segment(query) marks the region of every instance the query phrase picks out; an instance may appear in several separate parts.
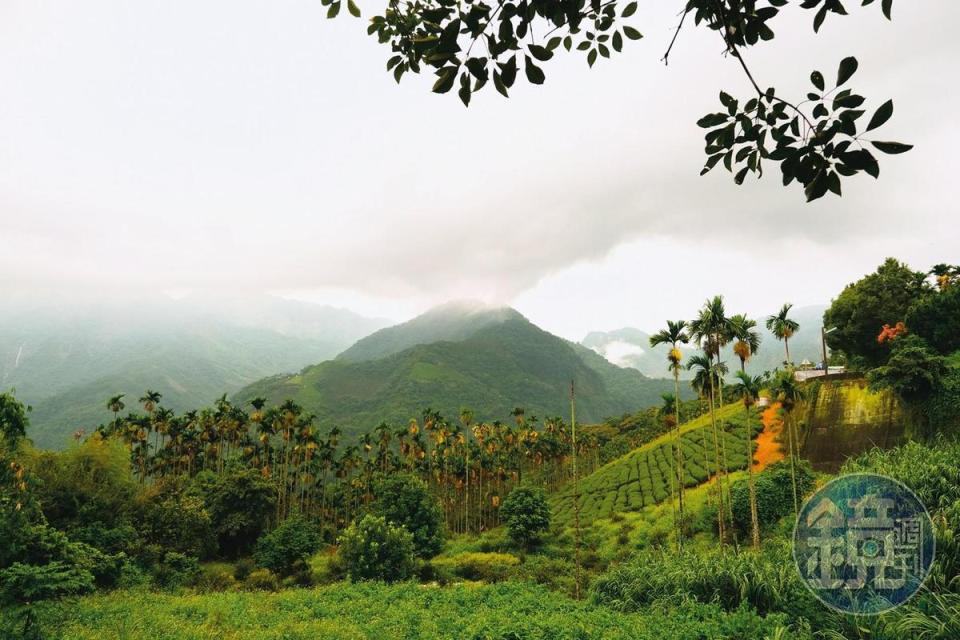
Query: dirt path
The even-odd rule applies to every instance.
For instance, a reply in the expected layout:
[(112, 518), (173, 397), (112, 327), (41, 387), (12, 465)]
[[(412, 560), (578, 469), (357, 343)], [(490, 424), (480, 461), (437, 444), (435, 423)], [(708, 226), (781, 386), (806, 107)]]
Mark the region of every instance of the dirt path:
[(755, 463), (753, 467), (753, 471), (760, 471), (770, 464), (783, 459), (785, 457), (778, 440), (783, 428), (783, 423), (779, 411), (780, 407), (779, 403), (775, 403), (764, 411), (761, 418), (763, 423), (764, 429), (757, 438), (757, 446), (754, 456)]

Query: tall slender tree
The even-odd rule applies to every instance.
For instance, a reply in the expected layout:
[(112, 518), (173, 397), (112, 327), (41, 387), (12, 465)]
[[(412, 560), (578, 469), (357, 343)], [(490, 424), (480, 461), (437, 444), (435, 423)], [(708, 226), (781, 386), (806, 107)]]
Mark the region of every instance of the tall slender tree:
[(789, 348), (789, 340), (796, 332), (799, 328), (799, 324), (794, 320), (789, 317), (789, 313), (792, 308), (792, 303), (785, 303), (782, 307), (779, 312), (768, 317), (766, 321), (766, 326), (778, 340), (784, 340), (786, 356), (786, 363), (789, 368), (791, 362)]
[(795, 515), (799, 513), (799, 497), (796, 473), (796, 460), (800, 453), (799, 448), (799, 439), (796, 433), (796, 418), (795, 413), (799, 404), (805, 400), (806, 396), (805, 390), (797, 381), (792, 371), (788, 370), (779, 373), (771, 390), (776, 396), (781, 405), (785, 415), (786, 435), (788, 443)]
[(743, 313), (732, 316), (729, 320), (730, 333), (734, 341), (733, 351), (737, 356), (740, 361), (741, 367), (741, 372), (745, 372), (745, 364), (752, 356), (758, 352), (761, 342), (761, 338), (759, 334), (756, 330), (757, 325), (756, 321), (747, 317)]
[(735, 373), (739, 381), (735, 388), (736, 392), (740, 394), (744, 406), (745, 418), (747, 463), (746, 467), (748, 482), (751, 522), (751, 537), (754, 548), (758, 548), (760, 544), (760, 537), (756, 490), (753, 474), (753, 444), (751, 418), (751, 410), (759, 396), (759, 392), (765, 380), (763, 376), (752, 377), (742, 371)]
[(683, 502), (685, 474), (681, 441), (681, 428), (679, 378), (679, 373), (681, 368), (682, 354), (679, 345), (688, 343), (690, 338), (686, 331), (687, 324), (684, 320), (672, 321), (668, 320), (666, 328), (659, 331), (650, 337), (650, 345), (654, 347), (663, 344), (670, 344), (670, 349), (667, 356), (668, 364), (668, 370), (672, 373), (674, 380), (674, 404), (675, 416), (674, 457), (678, 491), (677, 532), (677, 548), (682, 550), (684, 521), (684, 506)]

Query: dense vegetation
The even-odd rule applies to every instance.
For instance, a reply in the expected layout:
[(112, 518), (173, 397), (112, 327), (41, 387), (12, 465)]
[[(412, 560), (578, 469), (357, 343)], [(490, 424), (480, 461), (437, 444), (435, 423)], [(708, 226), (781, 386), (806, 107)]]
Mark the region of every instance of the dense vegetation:
[[(698, 400), (684, 401), (668, 392), (657, 406), (578, 429), (574, 418), (580, 396), (567, 389), (571, 419), (536, 417), (517, 407), (506, 422), (478, 420), (465, 409), (454, 422), (429, 409), (402, 426), (383, 425), (350, 441), (334, 430), (319, 434), (313, 417), (291, 400), (274, 406), (259, 397), (244, 408), (223, 398), (213, 407), (177, 416), (163, 407), (161, 394), (149, 390), (140, 399), (142, 412), (127, 413), (123, 395), (106, 402), (115, 418), (62, 452), (36, 450), (27, 440), (29, 412), (12, 394), (0, 394), (0, 576), (0, 638), (151, 637), (176, 639), (224, 637), (609, 638), (952, 639), (960, 636), (960, 452), (951, 402), (959, 355), (939, 329), (955, 320), (950, 312), (960, 269), (936, 268), (944, 273), (905, 310), (907, 320), (881, 324), (875, 340), (886, 347), (866, 372), (874, 385), (887, 386), (926, 420), (929, 428), (895, 450), (872, 450), (846, 462), (841, 472), (870, 471), (892, 476), (913, 488), (932, 514), (938, 544), (934, 569), (922, 592), (898, 609), (872, 618), (851, 618), (827, 609), (807, 591), (793, 565), (789, 537), (802, 500), (829, 477), (815, 474), (800, 456), (803, 407), (818, 386), (800, 382), (791, 364), (790, 340), (798, 328), (789, 304), (765, 320), (772, 334), (782, 341), (787, 370), (751, 377), (744, 368), (760, 345), (755, 319), (725, 313), (722, 297), (710, 298), (693, 322), (673, 321), (649, 340), (668, 346), (665, 362), (678, 392), (681, 367), (691, 371)], [(855, 340), (834, 356), (867, 363)], [(852, 336), (850, 324), (874, 322), (835, 312), (832, 317)], [(720, 355), (727, 344), (736, 356), (734, 377)], [(693, 342), (702, 351), (685, 359), (678, 345)], [(876, 293), (852, 285), (855, 296)], [(880, 308), (865, 299), (862, 310)]]
[(181, 412), (209, 402), (225, 392), (232, 393), (265, 376), (294, 371), (333, 356), (366, 333), (385, 324), (347, 311), (264, 296), (249, 296), (241, 301), (220, 298), (206, 303), (193, 299), (177, 301), (154, 295), (147, 300), (127, 301), (124, 305), (102, 302), (85, 307), (0, 300), (0, 385), (16, 389), (19, 399), (33, 406), (30, 436), (39, 447), (66, 448), (74, 432), (82, 428), (88, 433), (111, 416), (102, 399), (121, 392), (133, 397), (149, 387), (163, 393), (166, 408)]
[(892, 389), (917, 418), (926, 435), (956, 428), (960, 422), (960, 373), (955, 354), (960, 344), (957, 337), (960, 333), (960, 267), (943, 264), (936, 265), (926, 272), (919, 272), (889, 257), (875, 272), (847, 286), (824, 314), (824, 325), (833, 329), (827, 336), (830, 345), (853, 366), (865, 371), (873, 386)]
[[(575, 378), (580, 394), (578, 409), (583, 421), (594, 422), (659, 402), (660, 394), (672, 390), (669, 382), (647, 378), (633, 370), (616, 367), (594, 352), (543, 331), (512, 310), (463, 311), (456, 308), (444, 308), (403, 324), (377, 333), (359, 342), (337, 359), (308, 367), (296, 375), (267, 378), (247, 387), (233, 397), (241, 405), (259, 396), (276, 405), (290, 398), (324, 424), (336, 424), (350, 437), (382, 421), (402, 424), (428, 406), (446, 415), (456, 415), (462, 407), (471, 407), (479, 421), (503, 418), (504, 408), (520, 406), (540, 416), (566, 415), (569, 382)], [(423, 322), (429, 327), (439, 326), (441, 340), (425, 343)]]

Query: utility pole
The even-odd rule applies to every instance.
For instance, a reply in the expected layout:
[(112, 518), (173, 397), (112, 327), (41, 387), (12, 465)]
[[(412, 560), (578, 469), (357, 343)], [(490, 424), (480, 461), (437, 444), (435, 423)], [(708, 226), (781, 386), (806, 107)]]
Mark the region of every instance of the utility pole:
[(833, 327), (828, 330), (824, 327), (826, 326), (821, 326), (821, 335), (823, 356), (824, 368), (824, 376), (829, 375), (829, 370), (827, 350), (826, 341), (826, 336), (836, 330), (837, 330), (837, 327)]
[(571, 426), (573, 467), (574, 501), (575, 533), (575, 599), (580, 600), (581, 570), (580, 547), (581, 544), (580, 535), (580, 513), (577, 459), (576, 422), (575, 403), (575, 391), (574, 380), (571, 378), (570, 388)]
[(827, 356), (826, 343), (826, 331), (824, 326), (821, 326), (821, 332), (822, 348), (824, 368), (824, 376), (829, 375), (829, 368)]

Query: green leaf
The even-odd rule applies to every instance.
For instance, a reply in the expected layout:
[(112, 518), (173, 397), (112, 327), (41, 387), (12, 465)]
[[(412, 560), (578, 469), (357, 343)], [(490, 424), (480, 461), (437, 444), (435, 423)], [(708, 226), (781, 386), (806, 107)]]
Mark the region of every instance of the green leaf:
[(504, 84), (499, 72), (495, 70), (493, 77), (494, 86), (499, 93), (505, 97), (509, 97), (507, 88)]
[(447, 93), (452, 87), (456, 78), (457, 68), (455, 67), (444, 67), (437, 72), (438, 80), (433, 84), (432, 91), (436, 93)]
[(712, 128), (726, 123), (728, 119), (727, 113), (714, 113), (712, 114), (708, 114), (697, 121), (697, 125), (702, 128)]
[(858, 61), (853, 55), (842, 60), (839, 66), (837, 81), (837, 87), (841, 86), (854, 75), (858, 67)]
[(817, 13), (815, 16), (813, 26), (815, 32), (818, 32), (826, 16), (827, 11), (828, 7), (825, 4)]
[(539, 85), (544, 83), (545, 76), (542, 70), (534, 64), (532, 60), (529, 56), (525, 56), (525, 73), (527, 78), (530, 83)]
[(620, 17), (626, 18), (630, 17), (637, 11), (638, 3), (634, 1), (629, 3), (624, 9)]
[(821, 72), (817, 71), (812, 71), (810, 78), (812, 83), (818, 90), (823, 91), (825, 88), (825, 83), (824, 78)]
[(347, 5), (349, 13), (353, 16), (357, 18), (361, 17), (361, 13), (359, 8), (353, 0), (349, 0)]
[(893, 113), (893, 104), (892, 100), (888, 100), (878, 108), (871, 118), (865, 131), (871, 131), (881, 126), (889, 120)]
[(872, 141), (873, 146), (882, 152), (890, 155), (904, 153), (912, 149), (913, 145), (896, 142)]
[(553, 53), (545, 47), (537, 45), (529, 45), (528, 49), (533, 56), (535, 58), (540, 61), (547, 61), (553, 57)]
[(643, 37), (641, 33), (633, 27), (627, 26), (623, 26), (623, 32), (626, 37), (632, 40), (638, 40)]
[(892, 0), (882, 0), (882, 11), (885, 17), (889, 20), (891, 19)]
[(591, 49), (588, 54), (587, 58), (588, 66), (592, 67), (595, 63), (597, 59), (598, 53), (596, 49)]
[(338, 14), (340, 10), (341, 4), (339, 1), (333, 3), (328, 7), (327, 18), (330, 19), (335, 18)]

